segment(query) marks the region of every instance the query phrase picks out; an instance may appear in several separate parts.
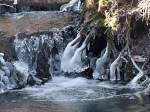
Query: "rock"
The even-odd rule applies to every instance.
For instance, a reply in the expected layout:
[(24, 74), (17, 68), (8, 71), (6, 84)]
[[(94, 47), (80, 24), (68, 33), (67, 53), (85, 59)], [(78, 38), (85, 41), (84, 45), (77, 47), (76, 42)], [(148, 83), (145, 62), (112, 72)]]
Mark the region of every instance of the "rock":
[[(71, 0), (56, 0), (58, 1), (54, 0), (17, 0), (17, 4), (27, 5), (34, 4), (40, 4), (38, 5), (45, 4), (64, 4), (70, 1)], [(1, 3), (5, 4), (3, 3), (9, 4), (10, 4), (10, 5), (14, 3), (14, 0), (0, 0), (0, 4)]]
[(60, 9), (61, 5), (62, 5), (69, 2), (69, 0), (0, 0), (0, 3), (3, 4), (8, 4), (6, 5), (0, 6), (0, 13), (3, 14), (7, 12), (11, 13), (15, 12), (15, 13), (27, 11), (56, 11), (56, 10), (58, 11)]
[[(32, 12), (28, 13), (12, 14), (9, 15), (1, 16), (0, 17), (0, 52), (2, 52), (5, 54), (4, 59), (7, 61), (13, 61), (17, 59), (17, 58), (14, 46), (14, 40), (16, 37), (15, 35), (18, 33), (22, 34), (18, 37), (23, 38), (29, 38), (31, 37), (30, 34), (35, 34), (40, 35), (40, 32), (46, 32), (48, 33), (51, 28), (62, 29), (67, 26), (76, 24), (76, 19), (78, 15), (65, 12), (60, 13), (60, 12)], [(66, 36), (65, 37), (66, 39)]]
[(13, 73), (13, 78), (15, 81), (18, 87), (19, 88), (20, 88), (24, 87), (27, 83), (27, 79), (29, 75), (28, 71), (29, 73), (29, 70), (28, 65), (26, 63), (19, 61), (15, 61), (17, 62), (13, 62), (15, 63), (13, 64), (15, 68), (14, 67), (15, 73), (14, 75)]
[(93, 77), (92, 73), (93, 75), (93, 69), (88, 67), (89, 68), (83, 69), (85, 70), (81, 72), (81, 76), (87, 78), (88, 79), (92, 79)]
[(10, 83), (9, 79), (6, 75), (5, 77), (4, 75), (3, 80), (4, 86), (5, 84), (7, 88), (8, 87)]
[(27, 83), (29, 86), (40, 85), (41, 85), (43, 81), (39, 79), (32, 75), (29, 75), (28, 80), (27, 78)]
[(16, 88), (21, 88), (25, 87), (27, 83), (26, 82), (24, 78), (24, 74), (22, 74), (18, 71), (17, 70), (15, 74), (14, 74), (13, 78), (16, 83)]
[(6, 35), (0, 35), (0, 52), (3, 52), (5, 54), (4, 57), (5, 60), (10, 62), (11, 61), (15, 60), (16, 59), (16, 55), (14, 45), (14, 41), (15, 37), (13, 36), (10, 37)]
[(33, 86), (37, 83), (36, 82), (33, 77), (34, 76), (30, 75), (29, 76), (27, 80), (27, 85), (32, 86)]
[(133, 59), (137, 62), (145, 62), (146, 60), (147, 59), (141, 56), (137, 55), (132, 57), (134, 58)]
[(5, 76), (5, 72), (1, 70), (0, 71), (0, 81), (4, 80), (3, 79), (4, 74)]
[(5, 88), (5, 84), (4, 86), (3, 82), (0, 81), (0, 93), (3, 93)]
[(9, 69), (6, 65), (1, 68), (5, 73), (6, 76), (10, 77), (10, 70)]
[(45, 82), (50, 79), (52, 78), (50, 72), (49, 71), (50, 65), (49, 64), (49, 60), (51, 52), (46, 42), (45, 42), (42, 47), (41, 50), (38, 55), (37, 60), (37, 68), (36, 69), (37, 73), (36, 76), (40, 79), (44, 81), (42, 82)]
[(2, 16), (0, 16), (0, 32), (5, 32), (6, 35), (10, 35), (12, 36), (16, 34), (21, 32), (24, 33), (24, 32), (29, 33), (37, 32), (42, 31), (47, 31), (52, 28), (64, 28), (62, 27), (72, 24), (76, 23), (74, 19), (78, 16), (75, 14), (73, 14), (65, 12), (51, 12), (47, 11), (49, 12), (36, 12), (23, 13), (13, 14)]

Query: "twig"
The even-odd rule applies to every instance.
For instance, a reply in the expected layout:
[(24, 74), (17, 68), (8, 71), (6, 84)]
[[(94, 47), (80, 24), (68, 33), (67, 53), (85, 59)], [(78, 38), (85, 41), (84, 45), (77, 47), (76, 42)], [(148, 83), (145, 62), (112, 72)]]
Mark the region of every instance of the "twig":
[(5, 4), (0, 4), (0, 6), (4, 6), (9, 7), (15, 9), (13, 6)]

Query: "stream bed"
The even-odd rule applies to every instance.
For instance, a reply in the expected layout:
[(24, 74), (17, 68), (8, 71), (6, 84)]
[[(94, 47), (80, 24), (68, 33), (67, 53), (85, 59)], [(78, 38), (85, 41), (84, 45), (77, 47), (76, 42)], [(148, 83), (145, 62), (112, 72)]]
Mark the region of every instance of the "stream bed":
[(108, 82), (102, 82), (81, 78), (77, 78), (73, 79), (64, 77), (54, 77), (53, 80), (41, 86), (27, 87), (21, 90), (16, 90), (10, 91), (0, 95), (0, 112), (150, 112), (150, 98), (141, 94), (136, 93), (135, 94), (136, 90), (130, 89), (122, 85), (116, 84), (111, 84)]

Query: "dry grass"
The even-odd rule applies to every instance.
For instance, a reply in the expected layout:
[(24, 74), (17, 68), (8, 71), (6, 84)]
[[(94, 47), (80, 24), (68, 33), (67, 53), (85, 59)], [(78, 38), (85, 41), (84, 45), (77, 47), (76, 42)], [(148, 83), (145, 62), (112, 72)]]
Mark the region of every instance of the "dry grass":
[(99, 0), (98, 8), (98, 12), (100, 12), (104, 13), (105, 17), (105, 18), (104, 22), (105, 26), (112, 28), (112, 30), (116, 31), (117, 30), (119, 25), (118, 21), (119, 17), (118, 19), (119, 15), (118, 14), (118, 9), (116, 8), (117, 4), (117, 1), (115, 0)]
[(138, 5), (138, 8), (137, 8), (140, 13), (140, 14), (144, 19), (149, 20), (150, 20), (150, 0), (141, 0)]
[(118, 17), (118, 12), (116, 9), (116, 11), (111, 13), (109, 12), (105, 12), (105, 18), (106, 16), (105, 20), (105, 24), (107, 27), (111, 27), (112, 29), (112, 30), (116, 31), (117, 30), (119, 26), (119, 21), (118, 23), (119, 17), (118, 19), (119, 15)]
[(131, 17), (133, 13), (138, 13), (141, 15), (138, 17), (143, 17), (143, 20), (146, 20), (148, 24), (150, 20), (150, 0), (137, 0), (135, 3), (135, 5), (133, 5), (133, 1), (131, 0), (132, 1), (120, 0), (86, 0), (86, 6), (88, 9), (92, 9), (94, 6), (99, 14), (100, 13), (105, 16), (105, 18), (104, 23), (106, 27), (109, 27), (113, 29), (111, 30), (117, 31), (117, 30), (119, 27), (119, 18), (127, 15), (131, 15)]
[(91, 8), (95, 7), (95, 0), (86, 0), (86, 7), (87, 9), (91, 9)]
[(98, 5), (98, 12), (99, 12), (104, 9), (107, 8), (111, 3), (112, 5), (113, 0), (99, 0)]
[(141, 2), (140, 0), (137, 6), (138, 7), (133, 8), (129, 13), (130, 14), (132, 14), (136, 12), (137, 14), (138, 12), (141, 18), (142, 16), (143, 20), (146, 20), (147, 22), (147, 24), (149, 24), (150, 18), (150, 0), (141, 0)]

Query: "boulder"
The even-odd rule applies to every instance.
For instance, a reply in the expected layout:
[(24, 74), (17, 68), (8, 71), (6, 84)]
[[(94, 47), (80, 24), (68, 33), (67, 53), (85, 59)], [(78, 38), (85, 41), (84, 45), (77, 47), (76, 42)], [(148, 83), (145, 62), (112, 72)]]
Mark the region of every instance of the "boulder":
[(42, 47), (37, 57), (37, 66), (36, 70), (37, 74), (35, 75), (40, 79), (44, 81), (42, 82), (45, 82), (52, 78), (51, 75), (49, 71), (50, 65), (49, 64), (49, 60), (51, 53), (50, 48), (48, 46), (46, 42), (44, 42)]
[(3, 52), (5, 54), (4, 57), (5, 60), (10, 62), (11, 61), (15, 60), (16, 59), (16, 55), (15, 50), (13, 43), (15, 37), (13, 36), (10, 37), (6, 35), (1, 35), (0, 33), (0, 52)]

